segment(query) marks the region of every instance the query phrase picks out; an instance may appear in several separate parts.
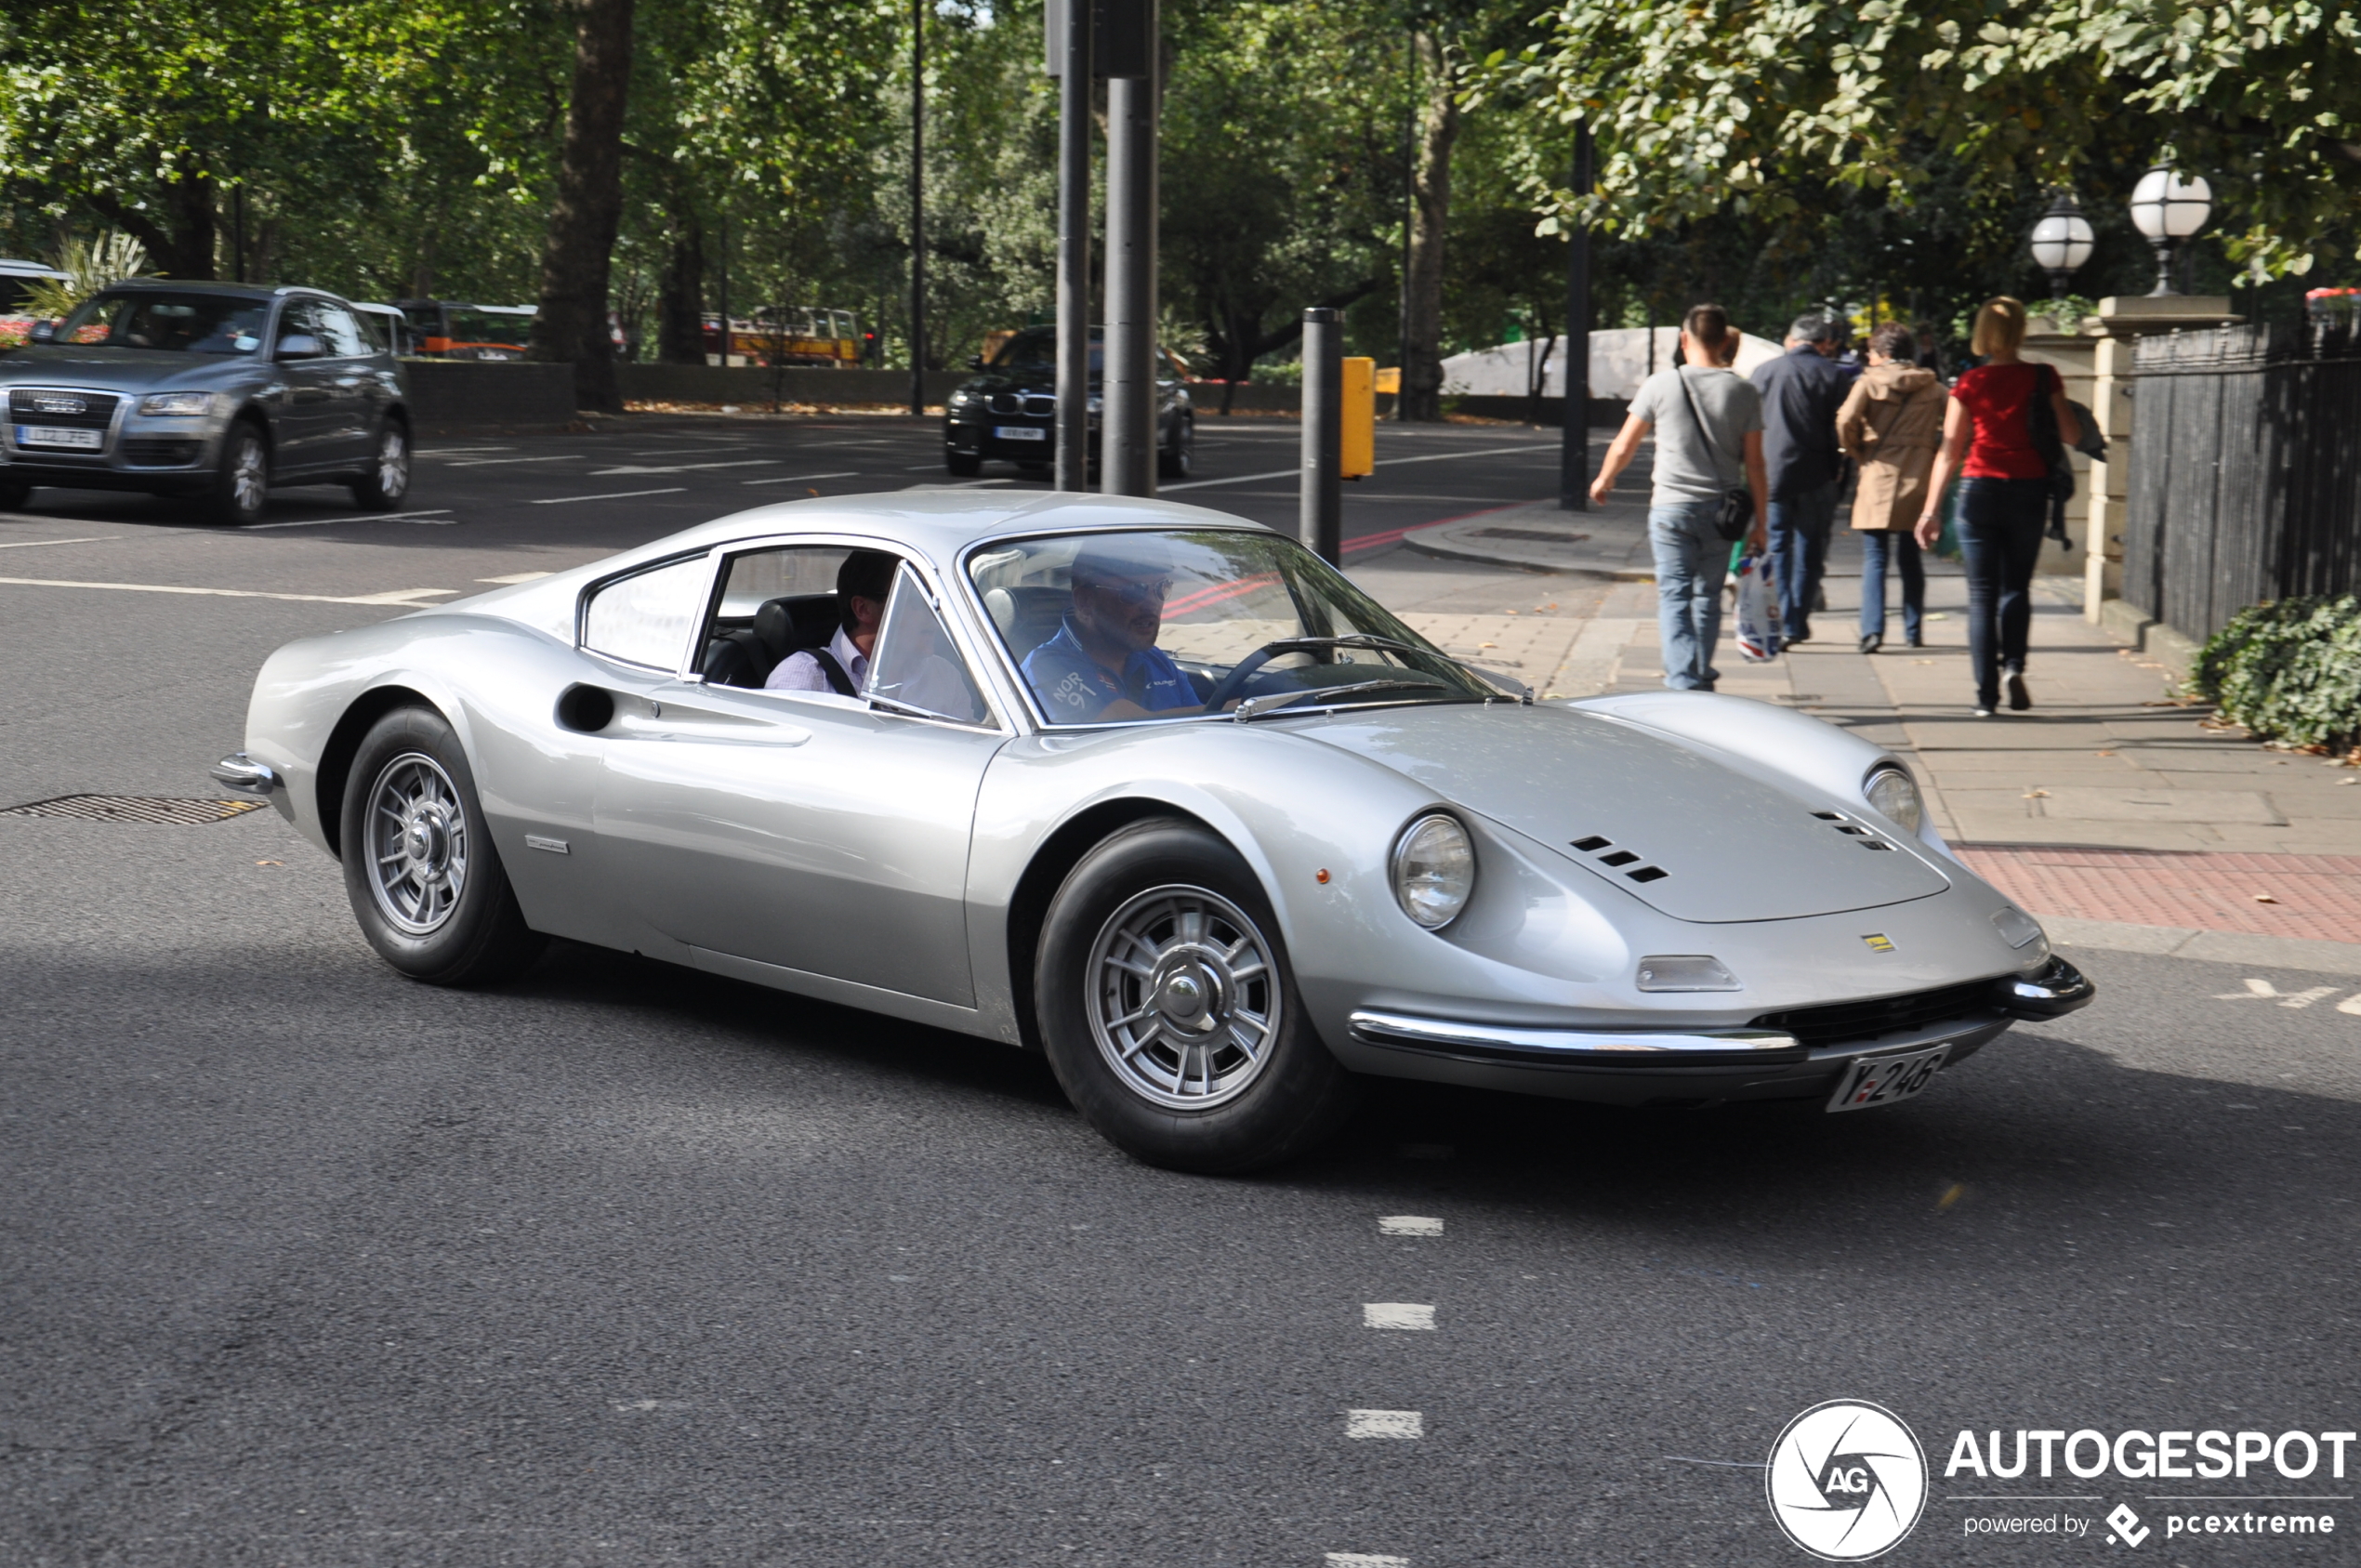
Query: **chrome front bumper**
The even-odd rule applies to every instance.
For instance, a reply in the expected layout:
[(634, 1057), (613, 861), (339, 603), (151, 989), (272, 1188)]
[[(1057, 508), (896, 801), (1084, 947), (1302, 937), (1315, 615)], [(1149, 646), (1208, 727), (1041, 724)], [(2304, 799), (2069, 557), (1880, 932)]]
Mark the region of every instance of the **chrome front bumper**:
[(250, 758), (247, 754), (241, 752), (225, 758), (212, 767), (210, 775), (214, 781), (229, 790), (266, 797), (284, 782), (271, 768)]
[(1754, 1063), (1804, 1058), (1804, 1048), (1795, 1035), (1782, 1032), (1744, 1028), (1690, 1033), (1538, 1028), (1455, 1022), (1361, 1009), (1350, 1015), (1354, 1038), (1369, 1045), (1477, 1060), (1507, 1061), (1528, 1066), (1562, 1064), (1657, 1066)]

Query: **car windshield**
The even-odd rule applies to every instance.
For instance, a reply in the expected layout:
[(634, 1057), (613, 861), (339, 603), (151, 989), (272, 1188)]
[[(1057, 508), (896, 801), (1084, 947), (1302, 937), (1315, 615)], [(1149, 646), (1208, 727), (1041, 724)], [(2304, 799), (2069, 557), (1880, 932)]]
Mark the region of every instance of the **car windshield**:
[[(1056, 362), (1056, 335), (1053, 330), (1036, 329), (1018, 333), (1002, 345), (990, 362), (996, 369), (1054, 369)], [(1095, 378), (1102, 375), (1104, 348), (1102, 335), (1096, 330), (1091, 334), (1088, 375)]]
[(995, 626), (1051, 725), (1162, 721), (1225, 713), (1239, 718), (1352, 705), (1476, 700), (1505, 695), (1503, 690), (1444, 654), (1293, 540), (1233, 529), (1062, 534), (987, 548), (972, 558), (968, 570)]
[(101, 293), (70, 313), (56, 334), (56, 341), (81, 346), (99, 346), (224, 355), (254, 353), (259, 347), (268, 308), (267, 300), (210, 294)]

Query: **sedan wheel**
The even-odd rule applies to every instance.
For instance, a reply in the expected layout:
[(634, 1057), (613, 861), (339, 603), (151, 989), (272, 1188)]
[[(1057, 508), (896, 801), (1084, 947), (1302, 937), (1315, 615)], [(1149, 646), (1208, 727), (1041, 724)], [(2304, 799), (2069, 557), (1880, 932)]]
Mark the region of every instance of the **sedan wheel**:
[(537, 955), (545, 940), (526, 927), (481, 815), (464, 753), (448, 723), (431, 710), (402, 707), (382, 718), (363, 740), (351, 761), (343, 804), (339, 844), (349, 898), (365, 937), (389, 965), (417, 980), (446, 985), (479, 983), (509, 974)]
[(250, 423), (233, 424), (224, 440), (211, 498), (211, 507), (216, 520), (229, 526), (246, 526), (259, 520), (267, 505), (270, 481), (270, 452), (261, 432)]
[(411, 455), (406, 429), (399, 423), (389, 421), (379, 432), (375, 461), (363, 476), (350, 486), (355, 503), (367, 509), (385, 510), (398, 507), (407, 494), (410, 480)]
[(1331, 1132), (1352, 1107), (1353, 1083), (1306, 1021), (1267, 901), (1250, 868), (1224, 840), (1194, 824), (1158, 819), (1134, 824), (1095, 847), (1070, 873), (1047, 913), (1035, 965), (1035, 1003), (1044, 1049), (1070, 1099), (1101, 1134), (1144, 1162), (1179, 1169), (1227, 1174), (1273, 1164), (1306, 1151)]

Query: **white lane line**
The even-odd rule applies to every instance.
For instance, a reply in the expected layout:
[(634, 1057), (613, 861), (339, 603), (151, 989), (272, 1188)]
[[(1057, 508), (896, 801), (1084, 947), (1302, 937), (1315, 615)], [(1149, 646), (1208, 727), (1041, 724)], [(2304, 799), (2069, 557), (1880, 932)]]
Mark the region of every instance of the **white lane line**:
[(564, 497), (539, 498), (532, 500), (529, 504), (545, 505), (630, 498), (684, 492), (687, 487), (666, 487), (640, 491)]
[(634, 452), (628, 455), (640, 459), (663, 456), (684, 455), (709, 455), (719, 452), (732, 449), (744, 443), (719, 441), (695, 448), (679, 449), (666, 449)]
[(1433, 1236), (1444, 1234), (1444, 1221), (1438, 1218), (1413, 1216), (1380, 1217), (1378, 1222), (1381, 1233), (1390, 1235)]
[(791, 476), (776, 476), (743, 481), (743, 484), (755, 486), (800, 482), (851, 477), (860, 477), (857, 471), (838, 471)]
[(521, 573), (475, 579), (480, 583), (502, 586), (511, 586), (542, 579), (554, 574), (547, 571), (530, 571)]
[(85, 536), (71, 538), (45, 539), (0, 543), (0, 548), (32, 547), (43, 546), (64, 545), (89, 542), (99, 542), (114, 536)]
[[(1375, 467), (1383, 468), (1409, 464), (1515, 453), (1554, 451), (1556, 447), (1527, 444), (1442, 453), (1379, 460)], [(1176, 484), (1159, 484), (1158, 494), (1208, 486), (1242, 483), (1299, 475), (1299, 468), (1225, 478), (1191, 481)]]
[(1392, 1330), (1434, 1330), (1434, 1309), (1432, 1305), (1389, 1302), (1376, 1302), (1364, 1304), (1364, 1324), (1367, 1328)]
[(217, 597), (252, 598), (279, 600), (374, 605), (403, 605), (436, 597), (455, 594), (458, 590), (436, 588), (415, 588), (359, 596), (336, 596), (114, 582), (31, 579), (18, 577), (0, 577), (0, 586), (33, 586)]
[(1349, 1409), (1345, 1436), (1351, 1439), (1418, 1439), (1423, 1437), (1423, 1420), (1421, 1412), (1369, 1409)]
[(508, 465), (559, 461), (592, 460), (589, 454), (568, 454), (538, 456), (478, 459), (454, 463), (452, 467), (467, 467)]
[(415, 455), (421, 456), (454, 456), (513, 451), (512, 445), (496, 444), (446, 449), (415, 449)]
[(756, 458), (673, 465), (627, 465), (593, 470), (588, 477), (605, 477), (618, 475), (640, 475), (674, 473), (736, 467), (774, 465), (783, 460), (774, 458)]
[(1327, 1568), (1411, 1568), (1411, 1559), (1392, 1555), (1340, 1552), (1328, 1552), (1325, 1558)]
[(341, 514), (328, 517), (244, 525), (225, 531), (232, 534), (357, 522), (408, 521), (428, 525), (456, 525), (448, 508), (407, 512)]

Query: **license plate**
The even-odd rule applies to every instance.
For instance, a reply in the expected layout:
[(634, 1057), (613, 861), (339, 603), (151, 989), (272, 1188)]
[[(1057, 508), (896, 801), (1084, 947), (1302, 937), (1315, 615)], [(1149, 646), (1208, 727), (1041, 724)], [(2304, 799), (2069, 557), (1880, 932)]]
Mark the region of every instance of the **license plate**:
[(996, 439), (1005, 441), (1047, 441), (1050, 433), (1043, 428), (1033, 427), (995, 427), (994, 433)]
[(20, 446), (46, 446), (94, 451), (103, 449), (105, 435), (101, 430), (21, 425), (16, 428), (16, 440)]
[(1853, 1111), (1894, 1103), (1918, 1096), (1931, 1083), (1946, 1058), (1950, 1048), (1946, 1045), (1913, 1052), (1857, 1059), (1848, 1067), (1826, 1109), (1831, 1113)]

